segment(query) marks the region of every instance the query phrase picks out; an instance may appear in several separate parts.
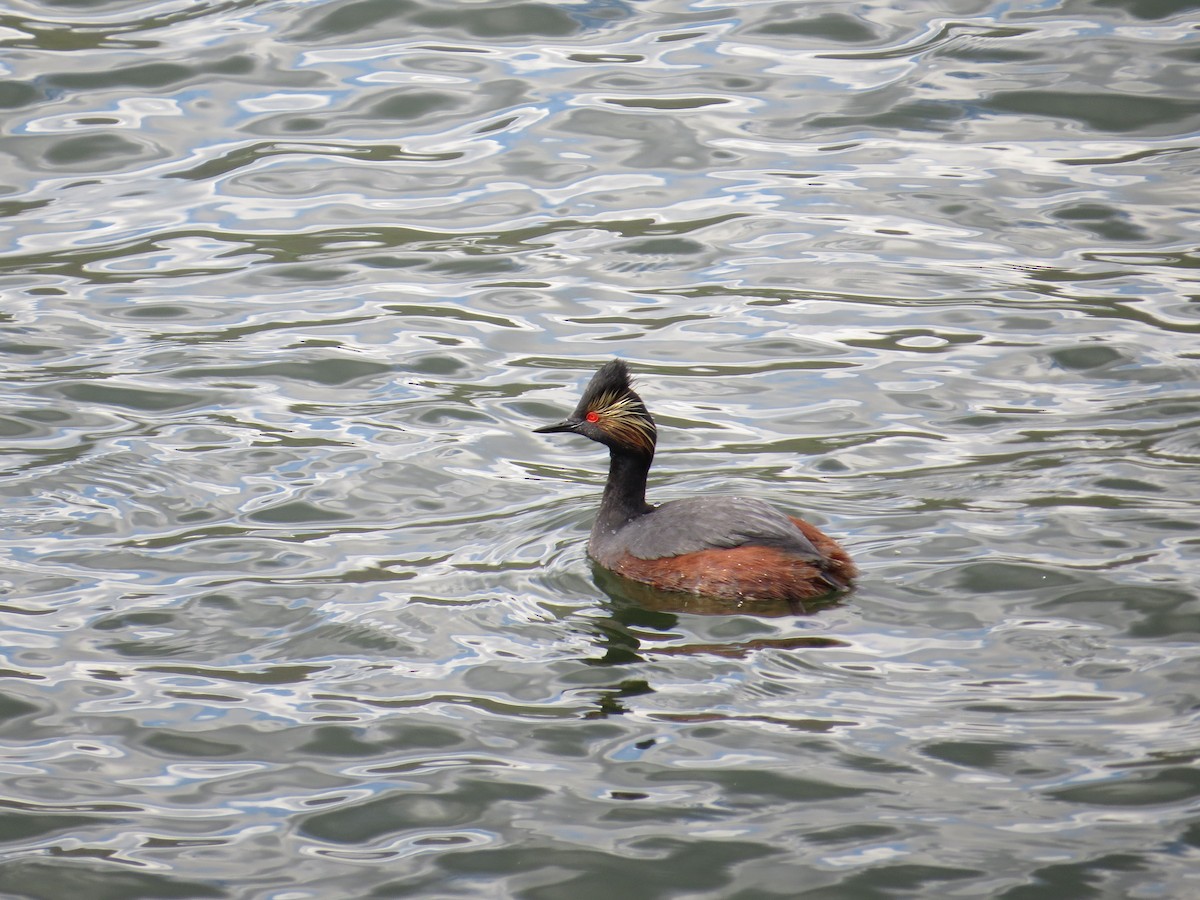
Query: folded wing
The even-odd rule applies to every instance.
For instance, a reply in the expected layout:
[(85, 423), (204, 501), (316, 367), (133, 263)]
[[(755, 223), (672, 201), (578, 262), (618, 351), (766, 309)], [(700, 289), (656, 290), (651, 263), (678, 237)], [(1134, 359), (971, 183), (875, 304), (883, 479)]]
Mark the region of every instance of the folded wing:
[(790, 518), (761, 501), (737, 497), (704, 497), (683, 499), (666, 503), (625, 526), (619, 534), (622, 551), (642, 560), (662, 559), (712, 549), (724, 549), (750, 545), (782, 550), (801, 559), (820, 561), (825, 558)]

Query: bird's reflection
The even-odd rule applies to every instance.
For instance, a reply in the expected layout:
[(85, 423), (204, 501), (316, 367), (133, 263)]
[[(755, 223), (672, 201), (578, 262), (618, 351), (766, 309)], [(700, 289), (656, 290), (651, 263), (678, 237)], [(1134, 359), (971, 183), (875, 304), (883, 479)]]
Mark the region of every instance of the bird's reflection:
[[(816, 634), (782, 637), (684, 644), (678, 644), (680, 615), (780, 617), (798, 615), (786, 602), (759, 604), (745, 608), (727, 600), (657, 590), (647, 585), (625, 579), (597, 565), (592, 566), (595, 583), (609, 597), (608, 616), (591, 620), (602, 655), (587, 660), (591, 666), (614, 666), (640, 662), (652, 657), (708, 654), (731, 658), (740, 658), (764, 649), (782, 649), (793, 650), (845, 646), (844, 641)], [(844, 602), (845, 594), (841, 592), (807, 602), (804, 614), (810, 615), (821, 610), (835, 607)], [(662, 635), (660, 647), (653, 636), (657, 633)]]
[(834, 592), (799, 603), (781, 600), (740, 602), (721, 598), (659, 590), (647, 584), (626, 579), (594, 563), (592, 569), (595, 584), (618, 605), (634, 605), (648, 611), (670, 614), (679, 613), (710, 616), (725, 615), (745, 615), (768, 618), (811, 614), (841, 605), (847, 596), (847, 591)]

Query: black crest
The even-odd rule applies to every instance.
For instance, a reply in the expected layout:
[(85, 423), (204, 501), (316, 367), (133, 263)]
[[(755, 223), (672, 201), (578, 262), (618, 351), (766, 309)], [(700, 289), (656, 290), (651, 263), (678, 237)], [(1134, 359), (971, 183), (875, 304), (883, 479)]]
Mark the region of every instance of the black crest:
[(641, 404), (641, 400), (632, 389), (631, 377), (626, 363), (620, 359), (613, 359), (600, 368), (593, 376), (584, 391), (576, 412), (583, 416), (589, 409), (598, 409), (609, 405), (614, 401), (631, 395)]
[(627, 365), (619, 358), (608, 362), (597, 371), (587, 386), (572, 418), (581, 423), (579, 432), (594, 440), (627, 450), (653, 455), (656, 441), (656, 429), (654, 421), (640, 396), (633, 390)]
[(570, 417), (559, 423), (534, 429), (538, 433), (576, 433), (608, 446), (615, 452), (632, 452), (653, 458), (656, 441), (656, 427), (654, 421), (641, 398), (631, 387), (628, 368), (622, 360), (614, 359), (602, 366), (590, 380), (577, 407)]

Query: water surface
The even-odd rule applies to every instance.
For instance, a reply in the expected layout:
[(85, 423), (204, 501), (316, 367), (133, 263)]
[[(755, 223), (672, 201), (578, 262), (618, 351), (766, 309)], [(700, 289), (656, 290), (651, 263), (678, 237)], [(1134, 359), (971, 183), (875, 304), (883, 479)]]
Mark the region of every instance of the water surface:
[[(1197, 8), (1165, 0), (899, 4), (646, 2), (10, 2), (0, 16), (2, 450), (0, 895), (17, 898), (583, 898), (1184, 897), (1199, 894), (1200, 456)], [(732, 492), (762, 496), (842, 537), (865, 573), (846, 602), (801, 618), (641, 604), (604, 593), (583, 553), (606, 462), (594, 444), (529, 433), (570, 409), (590, 371), (613, 355), (629, 360), (661, 428), (653, 497)]]

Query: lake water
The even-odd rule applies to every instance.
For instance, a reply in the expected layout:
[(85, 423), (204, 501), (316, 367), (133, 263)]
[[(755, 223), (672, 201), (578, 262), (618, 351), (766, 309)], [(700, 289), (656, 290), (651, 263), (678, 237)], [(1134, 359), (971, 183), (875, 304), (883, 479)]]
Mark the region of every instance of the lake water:
[[(1200, 887), (1200, 8), (1171, 0), (837, 2), (345, 0), (9, 0), (0, 18), (2, 462), (0, 555), (0, 897), (44, 900), (390, 898), (1006, 898), (1191, 898)], [(610, 596), (588, 568), (584, 545), (607, 465), (602, 447), (529, 432), (570, 410), (590, 372), (613, 355), (628, 359), (661, 429), (651, 499), (726, 492), (760, 496), (842, 538), (864, 571), (855, 593), (807, 616), (770, 615)]]

